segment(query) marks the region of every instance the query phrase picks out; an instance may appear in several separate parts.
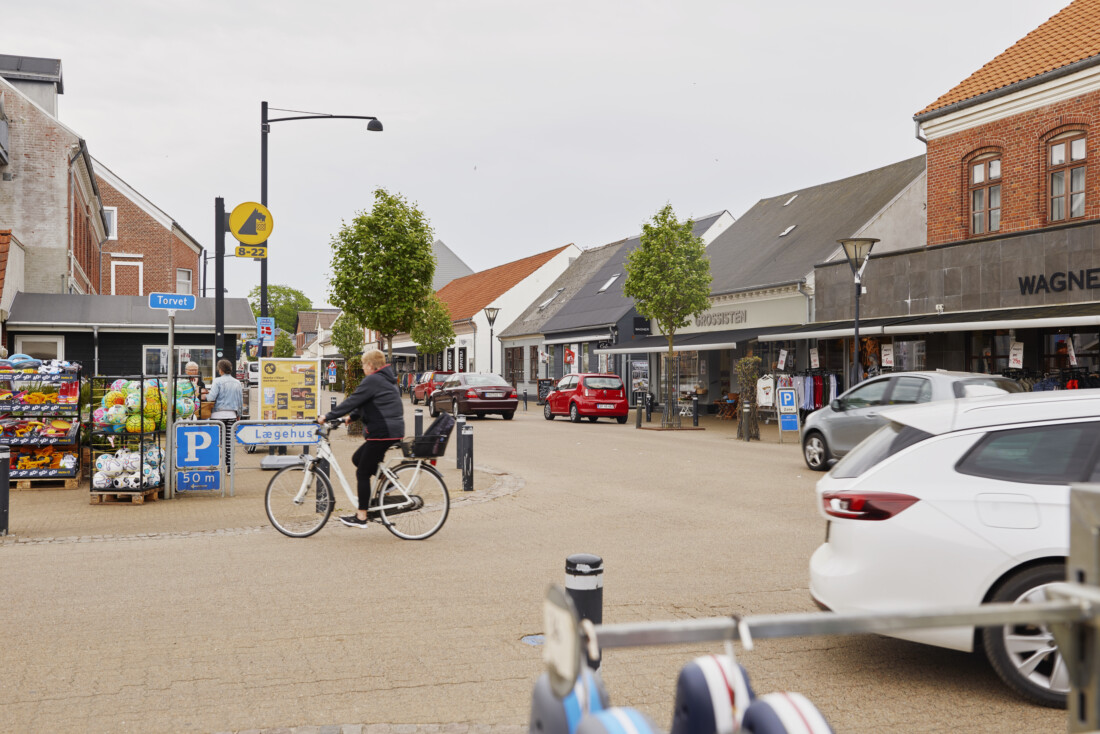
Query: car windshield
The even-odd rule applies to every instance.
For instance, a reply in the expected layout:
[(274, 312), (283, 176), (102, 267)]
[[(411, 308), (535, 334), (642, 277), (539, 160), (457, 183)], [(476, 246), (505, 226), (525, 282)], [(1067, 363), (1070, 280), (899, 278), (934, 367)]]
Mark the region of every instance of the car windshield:
[(831, 475), (837, 478), (856, 478), (891, 456), (914, 444), (931, 437), (932, 434), (894, 422), (890, 422), (870, 435), (847, 454), (832, 468)]
[(468, 374), (466, 380), (467, 384), (475, 387), (498, 386), (511, 386), (501, 376), (493, 374)]
[(997, 394), (998, 392), (1011, 393), (1023, 392), (1023, 388), (1016, 382), (1007, 378), (991, 376), (986, 378), (981, 377), (969, 378), (954, 383), (953, 388), (956, 397), (976, 397), (984, 395)]
[(622, 381), (617, 377), (587, 377), (584, 384), (587, 388), (594, 389), (619, 390), (623, 387)]
[(441, 383), (447, 380), (450, 375), (437, 373), (432, 376), (432, 381), (436, 383)]

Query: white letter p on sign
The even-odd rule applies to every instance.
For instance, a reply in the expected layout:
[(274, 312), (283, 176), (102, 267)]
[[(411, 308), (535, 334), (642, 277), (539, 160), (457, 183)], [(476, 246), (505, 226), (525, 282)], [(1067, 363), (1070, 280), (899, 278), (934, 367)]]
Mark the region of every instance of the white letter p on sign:
[(186, 462), (193, 463), (197, 461), (197, 451), (208, 448), (212, 443), (212, 436), (206, 432), (187, 432), (185, 435), (187, 448), (186, 451)]

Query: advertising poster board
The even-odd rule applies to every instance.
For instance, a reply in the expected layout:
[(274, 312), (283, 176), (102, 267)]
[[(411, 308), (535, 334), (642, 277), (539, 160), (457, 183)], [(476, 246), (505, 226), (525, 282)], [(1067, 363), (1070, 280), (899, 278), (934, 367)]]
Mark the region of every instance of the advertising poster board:
[(321, 365), (319, 359), (262, 358), (260, 362), (260, 414), (257, 418), (263, 420), (315, 420), (320, 414)]
[(883, 367), (894, 367), (894, 361), (893, 346), (890, 344), (883, 344), (881, 347), (881, 363)]
[(816, 369), (820, 367), (819, 355), (818, 348), (814, 347), (809, 350), (810, 356), (810, 364), (811, 368)]
[(1023, 359), (1024, 343), (1016, 341), (1012, 343), (1010, 348), (1009, 363), (1009, 369), (1023, 369)]
[(649, 391), (649, 364), (647, 360), (631, 361), (631, 390), (636, 393), (640, 392), (644, 393)]

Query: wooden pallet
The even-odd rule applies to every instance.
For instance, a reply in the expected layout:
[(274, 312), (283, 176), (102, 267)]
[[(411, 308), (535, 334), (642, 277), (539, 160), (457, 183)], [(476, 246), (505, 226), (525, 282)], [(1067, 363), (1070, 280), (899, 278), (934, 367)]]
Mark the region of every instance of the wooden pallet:
[(120, 503), (143, 504), (148, 497), (150, 502), (157, 501), (160, 490), (159, 486), (142, 490), (118, 491), (108, 491), (92, 490), (90, 496), (90, 504), (105, 504)]
[(70, 478), (34, 478), (14, 479), (10, 480), (10, 489), (15, 490), (24, 490), (77, 489), (81, 480), (77, 477)]

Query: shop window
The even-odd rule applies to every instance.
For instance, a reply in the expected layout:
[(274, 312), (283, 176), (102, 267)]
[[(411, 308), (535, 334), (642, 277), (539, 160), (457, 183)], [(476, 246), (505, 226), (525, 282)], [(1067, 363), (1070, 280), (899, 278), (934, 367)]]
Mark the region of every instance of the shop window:
[(977, 235), (999, 231), (1001, 220), (1001, 158), (997, 156), (980, 158), (968, 164), (968, 170), (970, 210), (970, 234)]
[(28, 335), (15, 335), (15, 353), (28, 355), (36, 359), (46, 360), (53, 359), (64, 360), (64, 336)]
[(1098, 351), (1098, 335), (1095, 331), (1087, 333), (1059, 334), (1047, 334), (1044, 339), (1044, 353), (1042, 362), (1045, 370), (1066, 370), (1076, 368), (1094, 370), (1100, 367), (1100, 351)]
[(924, 340), (901, 341), (895, 340), (893, 344), (894, 348), (894, 371), (917, 371), (926, 369), (926, 344)]
[[(175, 375), (185, 374), (186, 363), (193, 361), (198, 365), (200, 374), (207, 385), (211, 384), (214, 378), (214, 351), (213, 347), (197, 346), (184, 346), (176, 345), (174, 349), (176, 357)], [(164, 346), (143, 346), (143, 353), (144, 375), (166, 375), (168, 367), (168, 348)]]
[(698, 352), (690, 351), (676, 353), (671, 360), (664, 354), (661, 363), (660, 385), (661, 391), (657, 399), (663, 403), (669, 394), (669, 383), (671, 382), (673, 400), (690, 401), (693, 395), (706, 395), (705, 360), (701, 362)]
[(1047, 175), (1049, 203), (1048, 217), (1051, 222), (1083, 217), (1085, 213), (1086, 146), (1087, 139), (1083, 133), (1075, 132), (1053, 140), (1047, 146)]
[(538, 379), (539, 353), (539, 346), (529, 346), (528, 371), (529, 369), (529, 381), (534, 382)]
[(588, 343), (584, 343), (580, 345), (581, 354), (580, 369), (581, 372), (590, 372), (589, 357), (589, 349), (590, 345)]

